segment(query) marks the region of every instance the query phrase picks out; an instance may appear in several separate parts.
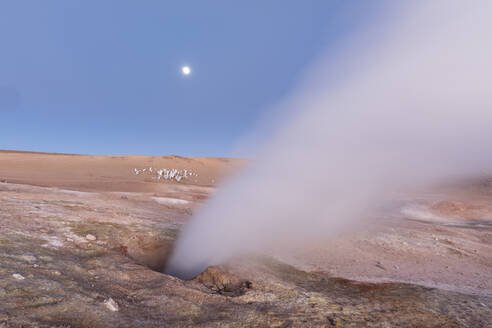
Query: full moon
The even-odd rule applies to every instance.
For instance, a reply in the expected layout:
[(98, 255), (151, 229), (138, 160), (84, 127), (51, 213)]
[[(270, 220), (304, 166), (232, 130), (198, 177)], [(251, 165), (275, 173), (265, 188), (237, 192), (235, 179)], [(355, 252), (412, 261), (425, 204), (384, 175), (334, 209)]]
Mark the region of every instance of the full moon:
[(191, 68), (188, 66), (183, 66), (182, 69), (181, 68), (183, 74), (185, 75), (189, 75), (191, 72)]

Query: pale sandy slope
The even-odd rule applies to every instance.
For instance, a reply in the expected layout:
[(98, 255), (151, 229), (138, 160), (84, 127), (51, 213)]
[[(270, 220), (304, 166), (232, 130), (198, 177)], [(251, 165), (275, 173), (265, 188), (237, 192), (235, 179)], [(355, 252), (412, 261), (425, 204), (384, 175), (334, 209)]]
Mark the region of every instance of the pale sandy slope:
[[(243, 164), (243, 160), (223, 158), (205, 158), (173, 156), (98, 156), (7, 151), (0, 151), (0, 181), (41, 186), (90, 191), (159, 191), (162, 184), (191, 184), (201, 186), (214, 186), (219, 179), (236, 167)], [(164, 173), (159, 180), (157, 172), (160, 168), (170, 171), (177, 170), (181, 176), (187, 170), (188, 177), (182, 179), (178, 182), (173, 178), (164, 179)], [(134, 170), (138, 170), (139, 174)]]

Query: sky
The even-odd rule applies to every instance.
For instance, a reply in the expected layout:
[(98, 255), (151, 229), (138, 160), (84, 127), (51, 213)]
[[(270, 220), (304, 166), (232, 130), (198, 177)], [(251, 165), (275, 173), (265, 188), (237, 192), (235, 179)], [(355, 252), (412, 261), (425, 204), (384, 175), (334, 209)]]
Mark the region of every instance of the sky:
[[(379, 1), (308, 0), (198, 1), (75, 1), (57, 0), (37, 1), (18, 0), (0, 2), (0, 149), (107, 155), (124, 154), (160, 156), (174, 154), (185, 156), (234, 156), (238, 142), (250, 134), (269, 110), (288, 96), (304, 76), (306, 69), (323, 54), (333, 52), (350, 34), (376, 24), (384, 14), (384, 6)], [(182, 65), (189, 65), (193, 73), (185, 77), (181, 72)]]

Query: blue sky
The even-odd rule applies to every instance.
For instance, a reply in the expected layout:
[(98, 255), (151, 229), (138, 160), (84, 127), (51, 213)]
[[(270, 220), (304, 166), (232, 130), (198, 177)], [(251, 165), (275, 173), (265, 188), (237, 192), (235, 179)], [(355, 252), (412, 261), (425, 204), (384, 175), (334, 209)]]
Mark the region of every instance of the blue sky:
[[(351, 33), (372, 23), (381, 15), (382, 7), (379, 2), (359, 0), (347, 1), (309, 0), (201, 1), (73, 1), (62, 0), (32, 1), (17, 0), (0, 2), (0, 149), (9, 149), (92, 154), (120, 154), (206, 156), (229, 156), (235, 144), (255, 126), (266, 110), (289, 94), (300, 80), (304, 72), (315, 59), (334, 48)], [(192, 67), (192, 75), (184, 77), (179, 70), (184, 63)]]

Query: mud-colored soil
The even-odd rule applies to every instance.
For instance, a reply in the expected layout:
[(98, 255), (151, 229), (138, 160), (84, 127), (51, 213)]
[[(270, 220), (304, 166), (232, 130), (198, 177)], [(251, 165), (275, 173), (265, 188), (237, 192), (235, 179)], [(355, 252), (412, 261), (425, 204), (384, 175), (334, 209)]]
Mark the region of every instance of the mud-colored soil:
[[(58, 155), (15, 153), (0, 153), (0, 180), (8, 180), (0, 183), (0, 327), (490, 327), (492, 315), (492, 185), (481, 185), (465, 191), (407, 195), (398, 200), (398, 206), (382, 215), (369, 227), (301, 249), (295, 247), (267, 256), (254, 255), (237, 259), (218, 267), (211, 267), (193, 280), (186, 281), (161, 273), (181, 227), (213, 191), (211, 180), (218, 180), (226, 166), (215, 167), (217, 159), (199, 164), (209, 180), (199, 183), (147, 180), (125, 173), (135, 167), (153, 166), (135, 162), (119, 171), (110, 168), (121, 159), (102, 158), (100, 166), (86, 163), (96, 160), (73, 155), (70, 164), (53, 170)], [(196, 163), (192, 158), (166, 158), (166, 166), (177, 167), (179, 163)], [(41, 160), (37, 156), (55, 156), (36, 171)], [(117, 172), (115, 177), (96, 172), (99, 166), (103, 171)], [(14, 156), (24, 156), (16, 169)], [(179, 203), (168, 199), (187, 200)]]
[[(174, 169), (181, 170), (186, 169), (197, 174), (192, 177), (180, 181), (179, 185), (214, 186), (221, 177), (239, 166), (244, 165), (244, 160), (221, 158), (193, 158), (177, 156), (95, 156), (8, 151), (0, 151), (0, 181), (41, 186), (56, 187), (73, 190), (96, 191), (128, 191), (149, 192), (160, 191), (162, 183), (177, 183), (173, 180), (156, 180), (156, 169)], [(147, 170), (136, 175), (134, 169)], [(149, 168), (153, 168), (153, 173), (149, 172)]]

